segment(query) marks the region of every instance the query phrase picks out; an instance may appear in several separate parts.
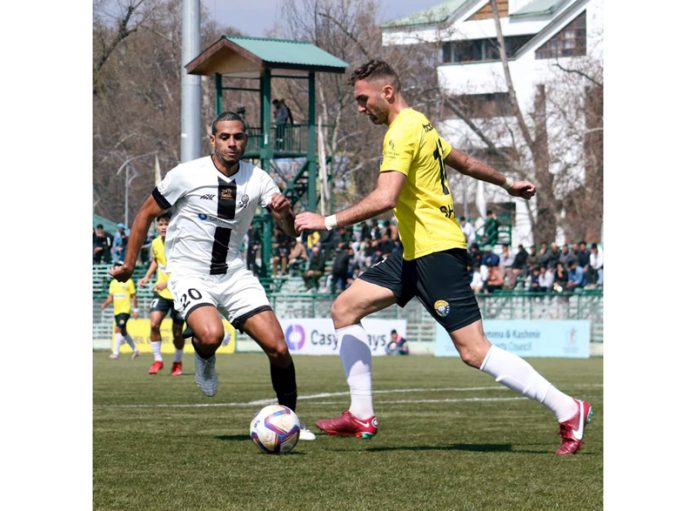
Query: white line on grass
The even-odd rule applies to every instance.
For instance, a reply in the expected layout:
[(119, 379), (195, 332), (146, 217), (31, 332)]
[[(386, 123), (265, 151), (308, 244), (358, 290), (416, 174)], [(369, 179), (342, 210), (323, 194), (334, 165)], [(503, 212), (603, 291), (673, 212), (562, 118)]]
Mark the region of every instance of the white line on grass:
[[(114, 405), (97, 405), (111, 408), (196, 408), (229, 407), (243, 407), (258, 406), (277, 403), (277, 399), (264, 399), (255, 401), (223, 403), (148, 404)], [(494, 386), (457, 388), (453, 387), (441, 388), (413, 388), (381, 390), (375, 390), (372, 394), (389, 394), (423, 392), (458, 392), (502, 390), (500, 385)], [(379, 403), (384, 404), (417, 403), (437, 403), (479, 401), (506, 401), (523, 400), (528, 398), (514, 396), (516, 397), (495, 397), (485, 398), (479, 397), (412, 400), (380, 400)], [(308, 400), (321, 399), (329, 397), (348, 396), (348, 391), (329, 393), (321, 393), (299, 396), (297, 400)], [(602, 384), (590, 384), (582, 387), (602, 387)]]

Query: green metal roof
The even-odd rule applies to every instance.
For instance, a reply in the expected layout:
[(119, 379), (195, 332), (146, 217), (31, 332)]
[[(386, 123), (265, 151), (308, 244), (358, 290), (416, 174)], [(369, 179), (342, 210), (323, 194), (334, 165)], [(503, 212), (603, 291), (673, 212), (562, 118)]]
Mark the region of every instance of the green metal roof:
[(310, 42), (289, 40), (234, 36), (223, 36), (185, 66), (187, 73), (201, 75), (224, 74), (240, 72), (259, 72), (265, 68), (277, 68), (289, 70), (310, 71), (319, 71), (337, 73), (344, 73), (349, 64), (334, 56)]
[(458, 10), (466, 4), (473, 4), (479, 0), (449, 0), (432, 7), (415, 13), (411, 15), (386, 22), (380, 27), (387, 28), (426, 24), (433, 24), (445, 22)]
[(309, 42), (288, 40), (233, 36), (226, 36), (226, 39), (238, 45), (268, 63), (273, 63), (297, 66), (307, 66), (328, 67), (347, 68), (349, 64), (334, 56), (315, 45)]
[(509, 13), (511, 18), (516, 18), (536, 16), (544, 16), (553, 14), (564, 4), (568, 2), (568, 0), (533, 0), (513, 13)]

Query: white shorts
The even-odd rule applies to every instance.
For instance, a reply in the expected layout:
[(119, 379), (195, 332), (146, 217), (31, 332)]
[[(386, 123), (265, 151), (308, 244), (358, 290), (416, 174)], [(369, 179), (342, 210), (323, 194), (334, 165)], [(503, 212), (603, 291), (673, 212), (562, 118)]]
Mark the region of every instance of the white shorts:
[(219, 275), (203, 275), (170, 273), (169, 287), (174, 297), (176, 310), (186, 319), (191, 312), (202, 305), (211, 305), (217, 308), (236, 328), (249, 317), (264, 310), (271, 310), (270, 303), (262, 286), (252, 272), (243, 267)]

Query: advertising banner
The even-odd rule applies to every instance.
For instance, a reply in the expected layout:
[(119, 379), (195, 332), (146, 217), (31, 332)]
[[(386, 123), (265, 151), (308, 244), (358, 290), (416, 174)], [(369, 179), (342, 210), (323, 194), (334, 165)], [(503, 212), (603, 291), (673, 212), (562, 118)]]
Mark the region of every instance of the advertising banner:
[[(485, 334), (490, 342), (505, 350), (522, 357), (590, 358), (590, 320), (485, 320), (483, 324)], [(437, 327), (435, 356), (459, 356), (448, 334), (439, 324)]]
[[(292, 354), (322, 355), (338, 355), (338, 341), (331, 319), (279, 319), (285, 335), (286, 341)], [(372, 355), (385, 355), (385, 349), (390, 339), (390, 333), (393, 328), (401, 335), (405, 337), (407, 324), (406, 320), (382, 319), (365, 319), (361, 321), (368, 334), (368, 342)]]
[[(150, 341), (150, 319), (129, 319), (126, 325), (127, 332), (134, 341), (138, 349), (142, 353), (152, 353)], [(173, 354), (175, 350), (173, 343), (172, 326), (172, 321), (169, 317), (161, 322), (160, 330), (162, 341), (161, 348), (162, 354)], [(236, 341), (236, 331), (227, 320), (223, 320), (223, 325), (226, 331), (230, 332), (231, 336), (231, 340), (227, 346), (221, 346), (216, 353), (234, 353)], [(194, 353), (189, 337), (186, 341), (184, 349), (184, 353)], [(121, 351), (125, 354), (130, 353), (130, 348), (126, 345), (121, 345)], [(115, 326), (112, 335), (112, 352), (115, 345), (115, 333), (116, 331)]]

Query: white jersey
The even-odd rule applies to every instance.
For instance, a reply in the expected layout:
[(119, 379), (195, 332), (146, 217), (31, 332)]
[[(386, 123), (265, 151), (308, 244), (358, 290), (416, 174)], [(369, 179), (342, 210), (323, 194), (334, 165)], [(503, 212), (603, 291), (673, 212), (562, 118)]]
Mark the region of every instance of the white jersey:
[(278, 187), (266, 172), (250, 163), (241, 161), (238, 172), (229, 178), (216, 169), (211, 156), (201, 158), (180, 164), (167, 173), (164, 178), (153, 191), (153, 196), (159, 206), (165, 209), (172, 207), (172, 219), (168, 227), (166, 239), (167, 271), (171, 273), (202, 274), (217, 275), (244, 266), (240, 252), (240, 247), (254, 216), (258, 204), (265, 208), (275, 193), (280, 193)]

